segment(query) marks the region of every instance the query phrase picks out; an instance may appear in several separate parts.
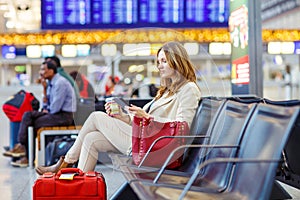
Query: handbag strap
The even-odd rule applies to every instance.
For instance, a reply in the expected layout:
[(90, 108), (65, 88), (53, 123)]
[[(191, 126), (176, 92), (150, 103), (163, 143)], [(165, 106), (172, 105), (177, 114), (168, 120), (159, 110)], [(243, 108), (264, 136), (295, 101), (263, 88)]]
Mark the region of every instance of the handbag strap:
[(148, 113), (149, 112), (151, 107), (155, 101), (156, 100), (153, 100), (145, 111)]

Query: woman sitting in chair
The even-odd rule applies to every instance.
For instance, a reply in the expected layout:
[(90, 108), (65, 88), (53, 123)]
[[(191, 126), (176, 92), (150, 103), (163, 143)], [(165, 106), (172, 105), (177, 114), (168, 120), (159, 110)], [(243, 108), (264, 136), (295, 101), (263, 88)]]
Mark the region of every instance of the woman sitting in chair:
[(161, 85), (154, 99), (142, 108), (132, 105), (127, 107), (129, 114), (125, 114), (120, 107), (117, 114), (113, 114), (110, 108), (110, 103), (105, 104), (106, 112), (94, 112), (88, 117), (79, 133), (74, 145), (70, 149), (65, 156), (60, 159), (57, 164), (47, 167), (40, 166), (36, 168), (37, 174), (42, 174), (46, 172), (56, 172), (61, 169), (69, 166), (78, 161), (78, 167), (85, 172), (94, 170), (98, 159), (98, 152), (113, 152), (127, 154), (131, 148), (132, 132), (131, 121), (133, 116), (139, 117), (152, 118), (156, 121), (162, 122), (179, 121), (186, 121), (190, 126), (201, 97), (200, 90), (196, 82), (196, 77), (193, 64), (192, 64), (185, 48), (179, 42), (167, 42), (157, 51), (157, 67), (159, 71), (161, 79)]

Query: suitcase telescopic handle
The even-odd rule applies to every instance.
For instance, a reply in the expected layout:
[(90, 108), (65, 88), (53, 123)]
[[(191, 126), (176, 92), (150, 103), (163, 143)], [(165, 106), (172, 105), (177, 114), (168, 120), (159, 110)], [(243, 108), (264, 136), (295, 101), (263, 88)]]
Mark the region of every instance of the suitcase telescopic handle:
[(57, 176), (60, 176), (62, 174), (71, 173), (75, 173), (80, 176), (83, 176), (84, 174), (84, 172), (78, 168), (62, 168), (59, 172), (58, 170)]

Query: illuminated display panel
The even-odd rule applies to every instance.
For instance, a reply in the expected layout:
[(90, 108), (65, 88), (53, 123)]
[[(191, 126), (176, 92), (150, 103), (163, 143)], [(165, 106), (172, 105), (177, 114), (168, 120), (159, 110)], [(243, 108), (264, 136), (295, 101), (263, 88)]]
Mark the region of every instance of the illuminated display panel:
[(16, 47), (11, 45), (6, 45), (2, 46), (2, 57), (6, 59), (12, 59), (16, 58)]
[(139, 3), (139, 22), (140, 24), (151, 25), (155, 24), (158, 25), (179, 24), (184, 22), (184, 1), (176, 0), (169, 1), (167, 0), (140, 0)]
[(123, 28), (156, 27), (195, 28), (214, 27), (228, 27), (229, 5), (229, 0), (142, 0), (42, 0), (42, 29), (100, 29)]

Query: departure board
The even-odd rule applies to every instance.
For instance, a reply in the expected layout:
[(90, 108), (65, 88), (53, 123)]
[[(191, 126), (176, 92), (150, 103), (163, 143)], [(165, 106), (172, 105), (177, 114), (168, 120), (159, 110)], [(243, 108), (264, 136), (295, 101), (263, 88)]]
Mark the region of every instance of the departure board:
[(227, 20), (229, 15), (229, 4), (227, 0), (186, 0), (186, 20), (187, 22), (198, 23), (203, 23), (207, 22), (212, 23), (221, 23), (229, 21)]
[(169, 1), (167, 0), (140, 0), (139, 3), (139, 22), (145, 24), (154, 24), (158, 23), (169, 24), (176, 24), (183, 23), (184, 21), (184, 1), (176, 0)]
[(42, 29), (68, 29), (72, 28), (76, 29), (85, 28), (110, 28), (123, 26), (132, 25), (137, 23), (137, 0), (42, 0)]
[(43, 23), (47, 25), (84, 25), (89, 24), (91, 23), (90, 18), (91, 14), (91, 10), (90, 9), (91, 5), (89, 0), (67, 0), (69, 1), (61, 0), (46, 0), (41, 2), (43, 2), (42, 10), (43, 8), (42, 14), (43, 12)]
[(133, 24), (137, 23), (137, 0), (92, 0), (92, 7), (91, 11), (92, 15), (91, 17), (92, 19), (92, 23), (98, 25), (105, 24), (103, 25), (117, 24), (115, 25), (129, 24)]
[(42, 29), (96, 29), (119, 28), (161, 27), (193, 28), (214, 27), (228, 27), (229, 5), (229, 0), (42, 0), (41, 4), (42, 20)]

